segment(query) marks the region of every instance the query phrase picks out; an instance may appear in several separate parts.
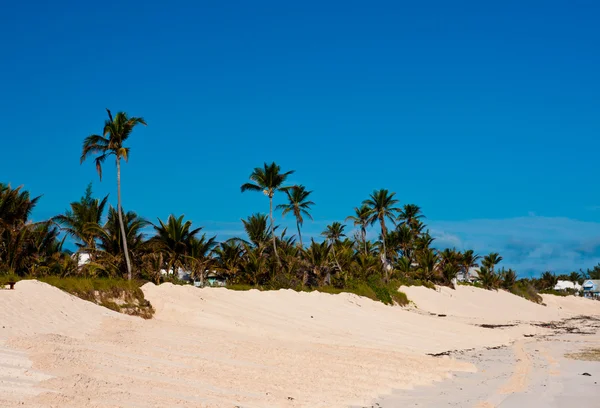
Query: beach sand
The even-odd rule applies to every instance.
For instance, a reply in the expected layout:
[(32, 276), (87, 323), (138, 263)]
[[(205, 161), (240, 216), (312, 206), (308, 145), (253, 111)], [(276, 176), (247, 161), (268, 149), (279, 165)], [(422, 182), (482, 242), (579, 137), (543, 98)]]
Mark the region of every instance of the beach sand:
[[(31, 407), (331, 407), (370, 406), (377, 403), (390, 407), (409, 405), (438, 406), (434, 400), (428, 405), (424, 396), (439, 394), (456, 401), (453, 406), (505, 406), (513, 398), (525, 397), (549, 371), (561, 373), (552, 377), (555, 390), (568, 386), (585, 393), (588, 386), (573, 375), (582, 366), (593, 376), (584, 378), (593, 381), (599, 374), (593, 363), (564, 359), (560, 347), (577, 348), (597, 342), (597, 335), (565, 333), (563, 328), (530, 325), (582, 315), (600, 315), (600, 302), (571, 298), (545, 297), (546, 307), (534, 304), (512, 295), (473, 288), (445, 293), (451, 289), (406, 288), (415, 305), (408, 308), (392, 307), (350, 294), (298, 293), (290, 290), (237, 292), (224, 289), (146, 284), (142, 290), (157, 310), (154, 319), (146, 320), (122, 315), (69, 295), (38, 281), (21, 281), (14, 291), (0, 291), (0, 407), (26, 406)], [(456, 389), (457, 380), (471, 391), (471, 395)], [(504, 324), (495, 328), (480, 327), (487, 324)], [(569, 324), (580, 326), (583, 321), (572, 320)], [(432, 355), (459, 350), (440, 357)], [(487, 385), (475, 387), (479, 380)]]

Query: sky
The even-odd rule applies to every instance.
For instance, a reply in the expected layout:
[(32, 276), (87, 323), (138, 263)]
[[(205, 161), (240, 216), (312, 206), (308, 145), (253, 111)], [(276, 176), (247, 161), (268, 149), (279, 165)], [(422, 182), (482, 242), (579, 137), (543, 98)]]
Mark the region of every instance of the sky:
[[(106, 162), (101, 183), (91, 161), (79, 164), (83, 138), (102, 130), (107, 108), (146, 118), (148, 127), (136, 129), (130, 140), (131, 156), (122, 171), (123, 205), (152, 221), (180, 213), (220, 239), (242, 234), (241, 219), (255, 212), (268, 212), (268, 200), (261, 194), (239, 191), (254, 167), (274, 161), (285, 170), (295, 170), (289, 184), (302, 184), (312, 191), (314, 221), (305, 222), (303, 236), (316, 238), (328, 223), (344, 220), (375, 189), (388, 188), (401, 202), (421, 205), (437, 247), (474, 248), (478, 253), (501, 252), (504, 266), (516, 268), (522, 277), (549, 270), (559, 273), (591, 267), (600, 261), (600, 196), (597, 161), (600, 144), (600, 42), (600, 3), (593, 1), (409, 1), (179, 1), (161, 2), (135, 1), (56, 1), (5, 2), (2, 7), (0, 81), (0, 181), (28, 189), (34, 195), (44, 195), (32, 216), (39, 221), (64, 211), (93, 182), (94, 193), (117, 205), (114, 163)], [(279, 223), (293, 228), (292, 218), (275, 215)]]

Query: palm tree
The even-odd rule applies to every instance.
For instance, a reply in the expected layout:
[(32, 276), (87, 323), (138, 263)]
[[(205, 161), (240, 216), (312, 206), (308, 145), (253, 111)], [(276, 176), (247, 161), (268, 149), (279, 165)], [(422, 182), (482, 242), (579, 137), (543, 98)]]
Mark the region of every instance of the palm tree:
[(262, 246), (269, 240), (269, 236), (267, 224), (267, 216), (263, 214), (257, 213), (249, 216), (247, 220), (242, 220), (243, 225), (246, 233), (251, 243), (256, 247)]
[(167, 274), (171, 269), (174, 275), (178, 267), (184, 267), (186, 258), (190, 253), (194, 237), (203, 229), (200, 227), (192, 230), (192, 222), (188, 220), (184, 222), (184, 215), (177, 217), (170, 215), (166, 223), (158, 219), (159, 225), (153, 225), (157, 235), (150, 239), (150, 243), (156, 245), (157, 248), (165, 254), (168, 260), (167, 265), (168, 265)]
[(499, 275), (501, 279), (502, 283), (501, 283), (503, 288), (509, 290), (513, 288), (515, 284), (517, 279), (517, 275), (515, 271), (509, 268), (510, 269), (506, 270), (503, 269)]
[(395, 215), (400, 209), (393, 206), (399, 202), (398, 200), (394, 199), (395, 193), (391, 193), (386, 189), (381, 189), (373, 192), (368, 199), (363, 202), (363, 205), (365, 205), (371, 210), (370, 223), (372, 225), (379, 221), (381, 228), (381, 236), (383, 248), (382, 259), (386, 264), (386, 251), (385, 238), (387, 234), (387, 229), (385, 223), (386, 218), (393, 220)]
[(368, 206), (363, 204), (361, 207), (354, 207), (355, 215), (347, 217), (345, 221), (352, 221), (354, 226), (358, 226), (360, 227), (362, 242), (363, 240), (365, 255), (367, 252), (367, 243), (366, 236), (367, 232), (366, 229), (370, 222), (371, 222), (370, 218), (372, 211)]
[(88, 249), (93, 257), (96, 246), (97, 231), (90, 228), (91, 225), (99, 226), (107, 203), (108, 195), (101, 200), (92, 198), (91, 182), (87, 188), (83, 197), (79, 201), (70, 203), (70, 209), (63, 214), (56, 216), (53, 220), (60, 225), (62, 230), (77, 241), (75, 244), (79, 249)]
[[(340, 273), (344, 273), (343, 272), (338, 259), (336, 252), (335, 247), (339, 242), (340, 238), (345, 236), (344, 232), (345, 226), (339, 222), (333, 222), (332, 224), (328, 225), (321, 235), (325, 237), (327, 241), (329, 241), (331, 245), (331, 249), (334, 260), (337, 266)], [(327, 280), (330, 284), (330, 277), (328, 273)]]
[(232, 240), (220, 243), (214, 250), (215, 261), (220, 272), (226, 275), (230, 278), (235, 278), (240, 270), (243, 259), (243, 248), (239, 243)]
[(503, 259), (498, 253), (491, 253), (487, 255), (483, 258), (482, 264), (483, 266), (489, 269), (492, 274), (494, 273), (495, 267), (496, 265), (500, 263)]
[(302, 184), (297, 186), (293, 186), (291, 189), (285, 190), (288, 198), (288, 203), (279, 205), (275, 208), (282, 211), (283, 216), (290, 212), (294, 214), (296, 221), (300, 246), (302, 247), (301, 227), (304, 221), (303, 216), (306, 216), (312, 220), (313, 219), (311, 215), (308, 211), (314, 202), (308, 200), (308, 196), (313, 192), (307, 190)]
[(428, 248), (421, 251), (417, 254), (417, 264), (418, 262), (417, 272), (421, 278), (426, 281), (433, 281), (434, 275), (438, 267), (439, 260), (438, 256), (433, 249)]
[(101, 181), (102, 177), (102, 165), (107, 158), (112, 155), (115, 155), (117, 174), (117, 192), (118, 204), (117, 209), (118, 213), (125, 258), (127, 266), (128, 276), (128, 280), (132, 279), (131, 263), (129, 257), (126, 239), (125, 227), (123, 220), (121, 194), (121, 158), (128, 162), (130, 148), (123, 146), (135, 127), (140, 124), (146, 125), (145, 119), (138, 117), (128, 117), (127, 113), (119, 111), (113, 119), (110, 109), (106, 109), (109, 119), (105, 123), (102, 135), (90, 135), (84, 139), (80, 162), (83, 163), (89, 155), (98, 155), (95, 159), (96, 168)]
[[(311, 245), (307, 248), (303, 250), (303, 256), (314, 276), (321, 279), (325, 283), (330, 284), (327, 281), (330, 274), (329, 255), (331, 247), (327, 241), (323, 241), (322, 243), (317, 243), (311, 239)], [(308, 282), (308, 274), (305, 273), (303, 279), (303, 287)]]
[(481, 257), (479, 255), (475, 254), (473, 250), (467, 250), (463, 252), (461, 258), (460, 263), (463, 270), (465, 279), (468, 279), (469, 270), (472, 268), (475, 268), (479, 266), (477, 262)]
[(480, 269), (478, 275), (481, 283), (484, 288), (490, 290), (497, 289), (500, 283), (500, 280), (497, 274), (496, 274), (488, 267), (484, 265)]
[(22, 186), (15, 188), (11, 188), (10, 184), (6, 184), (0, 183), (0, 223), (6, 227), (9, 226), (21, 223), (22, 224), (26, 222), (41, 196), (40, 196), (31, 199), (29, 191), (21, 191)]
[[(98, 240), (97, 249), (89, 252), (91, 252), (91, 262), (86, 265), (88, 269), (103, 272), (106, 276), (122, 275), (127, 269), (125, 254), (128, 256), (132, 264), (140, 264), (143, 250), (145, 249), (146, 243), (143, 231), (150, 223), (132, 211), (126, 212), (122, 208), (124, 224), (125, 236), (124, 238), (120, 226), (120, 219), (117, 211), (111, 205), (108, 210), (107, 222), (102, 226), (92, 223), (87, 223), (83, 230), (85, 234), (94, 235)], [(127, 252), (123, 249), (126, 242)]]
[(210, 255), (217, 244), (216, 237), (207, 238), (204, 233), (200, 238), (192, 237), (189, 242), (189, 248), (188, 255), (192, 269), (193, 278), (200, 277), (200, 285), (204, 287), (204, 280), (206, 272), (213, 261)]
[(570, 273), (569, 278), (570, 281), (573, 282), (574, 285), (578, 284), (579, 280), (581, 279), (581, 275), (578, 272), (574, 271)]
[(275, 226), (273, 214), (273, 198), (276, 191), (285, 191), (291, 188), (283, 186), (286, 180), (294, 171), (290, 171), (283, 173), (280, 172), (280, 166), (274, 162), (269, 165), (265, 162), (262, 168), (257, 166), (250, 175), (251, 183), (246, 183), (241, 186), (241, 192), (250, 191), (261, 191), (269, 198), (270, 208), (269, 213), (270, 215), (272, 240), (274, 253), (277, 260), (278, 265), (282, 266), (277, 252), (275, 231)]
[(397, 219), (401, 224), (405, 224), (412, 228), (416, 224), (414, 223), (424, 217), (420, 208), (420, 207), (414, 204), (405, 204), (399, 212)]
[(558, 283), (558, 279), (556, 275), (549, 271), (546, 271), (541, 275), (540, 282), (542, 286), (542, 290), (551, 289), (553, 289), (556, 285)]

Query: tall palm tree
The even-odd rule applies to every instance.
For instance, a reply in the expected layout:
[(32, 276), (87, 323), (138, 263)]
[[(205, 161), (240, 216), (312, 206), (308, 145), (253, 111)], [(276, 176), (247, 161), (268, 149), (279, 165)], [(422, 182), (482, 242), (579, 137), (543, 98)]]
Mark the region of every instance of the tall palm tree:
[(277, 251), (275, 231), (275, 226), (273, 212), (273, 198), (276, 191), (285, 191), (291, 188), (283, 185), (287, 179), (294, 171), (290, 171), (282, 173), (279, 165), (274, 162), (270, 164), (264, 163), (263, 167), (256, 167), (250, 175), (251, 183), (244, 183), (241, 187), (241, 192), (250, 191), (255, 191), (262, 192), (269, 198), (270, 210), (269, 210), (271, 225), (271, 231), (274, 254), (277, 260), (278, 265), (281, 266), (281, 263)]
[(275, 208), (282, 211), (283, 216), (290, 212), (291, 212), (295, 215), (300, 246), (303, 247), (301, 232), (301, 227), (304, 221), (303, 216), (306, 216), (312, 220), (313, 219), (311, 215), (308, 211), (314, 203), (307, 198), (313, 191), (307, 191), (303, 185), (298, 185), (284, 191), (286, 192), (288, 199), (288, 203), (279, 205)]
[(367, 227), (371, 221), (370, 219), (372, 211), (370, 207), (364, 204), (360, 207), (354, 207), (355, 215), (347, 217), (345, 221), (352, 221), (354, 226), (360, 227), (362, 242), (363, 240), (365, 255), (367, 252), (367, 242), (366, 238), (367, 230), (366, 232)]
[(375, 190), (370, 196), (370, 198), (364, 201), (362, 205), (366, 205), (371, 210), (370, 223), (372, 225), (379, 221), (381, 228), (381, 236), (383, 248), (382, 257), (385, 264), (387, 258), (385, 238), (387, 234), (387, 230), (385, 222), (386, 218), (393, 220), (396, 214), (400, 209), (393, 206), (400, 202), (396, 199), (394, 199), (395, 194), (394, 192), (390, 193), (387, 189), (381, 189), (379, 190)]
[(128, 274), (128, 280), (132, 279), (131, 263), (128, 252), (124, 222), (123, 221), (121, 191), (121, 157), (127, 162), (131, 148), (123, 146), (130, 136), (136, 126), (140, 124), (146, 125), (145, 119), (138, 117), (130, 117), (124, 112), (118, 112), (113, 119), (110, 109), (106, 109), (108, 115), (108, 119), (105, 123), (102, 135), (90, 135), (84, 139), (80, 162), (83, 163), (90, 155), (96, 155), (95, 161), (96, 167), (100, 180), (102, 179), (102, 165), (109, 156), (114, 155), (116, 160), (117, 180), (117, 192), (118, 204), (117, 208)]
[(172, 270), (174, 275), (178, 267), (185, 267), (187, 257), (190, 253), (194, 238), (203, 229), (200, 227), (192, 230), (192, 222), (189, 220), (184, 222), (184, 215), (177, 217), (170, 215), (166, 223), (158, 218), (158, 225), (153, 225), (156, 235), (150, 239), (150, 244), (156, 245), (156, 247), (166, 255), (168, 268), (167, 273)]

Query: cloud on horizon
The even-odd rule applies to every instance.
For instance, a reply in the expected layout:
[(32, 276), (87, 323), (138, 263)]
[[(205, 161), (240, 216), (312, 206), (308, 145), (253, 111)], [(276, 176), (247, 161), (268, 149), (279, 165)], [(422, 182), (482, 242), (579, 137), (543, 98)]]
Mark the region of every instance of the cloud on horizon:
[(600, 223), (583, 221), (562, 217), (548, 217), (529, 215), (530, 216), (505, 219), (479, 219), (460, 221), (430, 221), (430, 232), (436, 239), (435, 244), (439, 247), (455, 247), (459, 249), (473, 249), (481, 255), (491, 252), (499, 252), (504, 259), (501, 265), (514, 268), (523, 276), (537, 275), (547, 270), (557, 273), (567, 273), (574, 270), (590, 268), (600, 262)]

